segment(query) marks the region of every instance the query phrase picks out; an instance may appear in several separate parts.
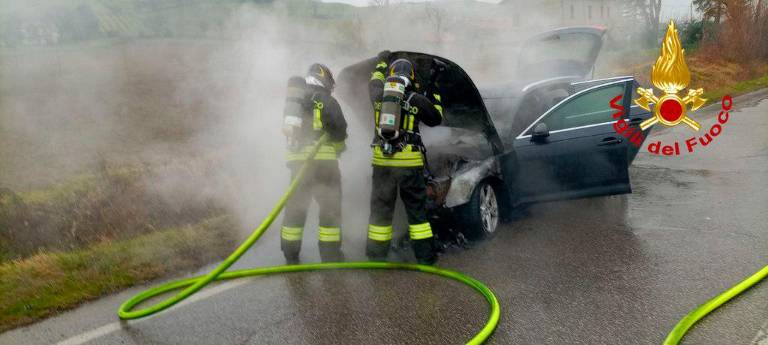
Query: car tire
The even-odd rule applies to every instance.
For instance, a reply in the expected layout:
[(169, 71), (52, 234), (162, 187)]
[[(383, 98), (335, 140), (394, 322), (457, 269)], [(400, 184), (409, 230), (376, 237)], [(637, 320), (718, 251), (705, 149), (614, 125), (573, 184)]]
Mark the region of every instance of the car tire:
[(457, 222), (459, 227), (458, 231), (462, 233), (468, 240), (480, 240), (488, 237), (494, 234), (498, 228), (501, 221), (500, 204), (498, 198), (499, 194), (492, 184), (487, 181), (482, 181), (476, 186), (468, 203), (458, 207), (457, 212)]

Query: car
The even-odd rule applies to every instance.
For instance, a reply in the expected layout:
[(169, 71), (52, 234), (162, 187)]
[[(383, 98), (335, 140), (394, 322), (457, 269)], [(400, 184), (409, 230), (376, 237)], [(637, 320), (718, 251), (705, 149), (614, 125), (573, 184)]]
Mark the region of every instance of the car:
[[(523, 52), (518, 59), (517, 76), (508, 82), (477, 88), (467, 73), (455, 63), (445, 58), (425, 53), (401, 51), (391, 53), (391, 58), (409, 58), (416, 68), (416, 79), (423, 82), (436, 77), (444, 111), (443, 125), (431, 128), (422, 125), (421, 132), (426, 148), (430, 224), (439, 230), (460, 233), (469, 240), (480, 240), (494, 233), (501, 222), (507, 220), (512, 210), (521, 205), (547, 201), (631, 193), (628, 168), (640, 149), (615, 131), (616, 111), (609, 104), (618, 94), (622, 97), (617, 103), (624, 109), (621, 119), (643, 134), (640, 145), (650, 130), (641, 131), (638, 124), (651, 116), (650, 112), (631, 104), (638, 84), (632, 76), (595, 79), (590, 78), (606, 29), (597, 27), (570, 27), (550, 31), (534, 37), (522, 44)], [(372, 110), (367, 93), (367, 84), (377, 60), (373, 57), (347, 67), (339, 73), (339, 98), (352, 108), (355, 114), (370, 115)]]

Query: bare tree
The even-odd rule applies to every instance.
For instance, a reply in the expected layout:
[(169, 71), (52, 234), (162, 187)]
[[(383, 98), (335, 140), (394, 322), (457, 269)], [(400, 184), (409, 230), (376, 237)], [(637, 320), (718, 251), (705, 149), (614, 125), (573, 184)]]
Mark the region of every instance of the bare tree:
[(368, 3), (370, 6), (379, 7), (389, 6), (390, 3), (389, 0), (369, 0)]
[(768, 58), (768, 39), (767, 35), (768, 29), (768, 19), (766, 16), (768, 11), (768, 7), (762, 0), (758, 0), (757, 5), (755, 9), (755, 27), (758, 33), (756, 40), (761, 45), (758, 47), (759, 51), (759, 56), (762, 56), (764, 58)]
[(429, 3), (425, 3), (425, 12), (428, 20), (434, 25), (437, 37), (438, 43), (441, 39), (442, 28), (446, 15), (446, 10), (436, 5)]
[(661, 0), (624, 0), (625, 8), (624, 6), (623, 15), (628, 18), (635, 20), (643, 24), (646, 39), (649, 44), (655, 43), (655, 41), (659, 32), (659, 25), (661, 5)]
[(693, 3), (703, 16), (704, 28), (704, 36), (707, 40), (709, 53), (715, 58), (723, 58), (735, 61), (744, 62), (765, 56), (768, 51), (768, 45), (765, 41), (765, 29), (767, 24), (763, 17), (765, 4), (763, 0), (694, 0)]
[(633, 0), (634, 5), (638, 8), (640, 14), (645, 21), (649, 29), (656, 31), (659, 25), (660, 12), (661, 8), (661, 0)]
[(709, 19), (714, 19), (715, 24), (720, 24), (721, 22), (722, 15), (725, 11), (727, 5), (725, 0), (693, 0), (693, 3), (697, 10), (702, 13), (703, 17), (705, 21)]

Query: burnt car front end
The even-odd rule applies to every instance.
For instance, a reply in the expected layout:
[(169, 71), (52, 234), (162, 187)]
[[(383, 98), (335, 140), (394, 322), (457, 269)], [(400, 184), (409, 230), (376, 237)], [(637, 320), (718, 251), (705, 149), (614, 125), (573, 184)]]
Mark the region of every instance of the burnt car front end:
[[(466, 203), (471, 197), (474, 188), (478, 182), (487, 179), (501, 180), (501, 175), (497, 157), (504, 149), (481, 95), (474, 83), (462, 68), (448, 59), (428, 54), (413, 52), (392, 52), (390, 59), (406, 58), (414, 63), (416, 79), (423, 83), (430, 80), (434, 81), (442, 100), (443, 114), (442, 125), (432, 128), (421, 126), (421, 136), (427, 150), (426, 158), (427, 162), (426, 173), (428, 180), (428, 209), (431, 224), (439, 229), (451, 229), (455, 223), (452, 217), (454, 208)], [(376, 59), (369, 59), (343, 69), (339, 76), (339, 92), (342, 101), (353, 108), (355, 113), (370, 116), (373, 112), (368, 100), (366, 84), (376, 63)], [(438, 76), (433, 74), (436, 61), (445, 67)]]
[[(428, 210), (431, 222), (444, 232), (450, 232), (457, 235), (467, 225), (462, 220), (462, 207), (469, 203), (475, 189), (482, 182), (489, 183), (498, 188), (503, 188), (503, 180), (497, 155), (493, 151), (491, 146), (483, 133), (464, 129), (444, 127), (437, 127), (425, 131), (425, 143), (427, 147), (428, 173)], [(507, 194), (498, 189), (499, 196)], [(507, 205), (507, 201), (500, 201), (502, 205)]]

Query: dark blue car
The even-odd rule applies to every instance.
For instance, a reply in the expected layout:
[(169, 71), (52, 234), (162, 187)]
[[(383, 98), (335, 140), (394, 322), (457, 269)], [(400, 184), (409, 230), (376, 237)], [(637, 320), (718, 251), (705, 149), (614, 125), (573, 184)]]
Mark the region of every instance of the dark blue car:
[[(427, 148), (431, 224), (438, 229), (456, 230), (473, 241), (494, 233), (499, 224), (512, 209), (526, 203), (631, 193), (628, 169), (639, 149), (638, 140), (633, 144), (614, 129), (616, 121), (625, 121), (638, 133), (642, 133), (639, 145), (648, 133), (640, 131), (638, 124), (652, 115), (631, 103), (638, 85), (633, 77), (619, 77), (595, 80), (590, 78), (606, 29), (595, 27), (570, 27), (547, 32), (524, 42), (515, 75), (509, 82), (478, 88), (461, 67), (445, 58), (417, 52), (393, 52), (394, 58), (406, 57), (415, 63), (417, 79), (430, 80), (437, 64), (446, 67), (437, 78), (443, 104), (445, 121), (440, 127), (422, 129), (422, 136)], [(372, 113), (366, 86), (376, 59), (369, 59), (346, 68), (340, 73), (339, 92), (342, 101), (353, 108), (354, 113), (368, 115)], [(619, 118), (613, 118), (618, 109), (611, 108), (610, 103), (619, 94), (622, 98), (617, 102), (625, 113)]]

